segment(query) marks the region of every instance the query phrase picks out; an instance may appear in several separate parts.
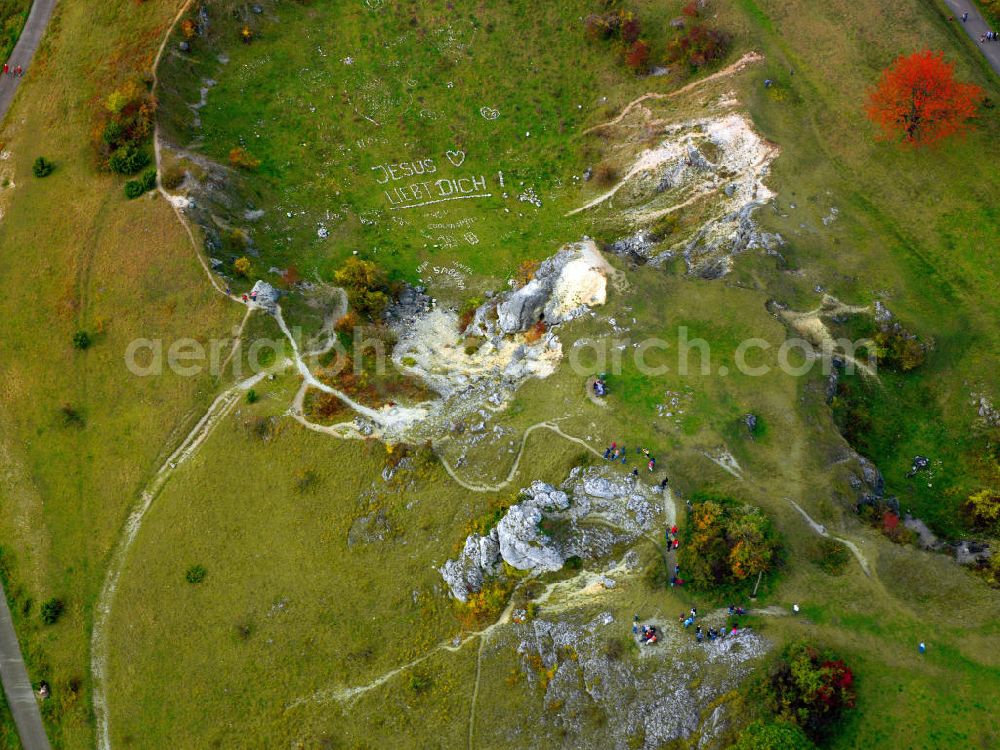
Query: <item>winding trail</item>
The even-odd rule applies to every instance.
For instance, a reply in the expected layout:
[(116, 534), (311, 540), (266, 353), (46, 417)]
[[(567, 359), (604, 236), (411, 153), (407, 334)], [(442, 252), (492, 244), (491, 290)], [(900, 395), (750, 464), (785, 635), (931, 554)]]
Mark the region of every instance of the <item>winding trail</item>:
[(467, 482), (459, 477), (451, 465), (443, 457), (439, 456), (442, 465), (451, 478), (458, 484), (469, 491), (478, 492), (495, 492), (503, 489), (511, 483), (518, 472), (520, 463), (528, 437), (537, 429), (544, 428), (550, 430), (565, 439), (580, 445), (596, 456), (603, 457), (601, 453), (584, 440), (566, 433), (561, 430), (558, 425), (550, 421), (543, 421), (532, 425), (525, 430), (522, 436), (521, 445), (514, 462), (505, 479), (497, 485), (478, 485)]
[(676, 90), (669, 92), (650, 92), (642, 95), (631, 102), (614, 118), (607, 122), (592, 126), (584, 130), (581, 134), (586, 134), (619, 124), (623, 120), (637, 107), (646, 101), (669, 99), (679, 96), (714, 80), (732, 75), (741, 71), (750, 64), (763, 60), (764, 56), (755, 50), (746, 53), (738, 60), (725, 68), (710, 75), (692, 82)]
[(143, 521), (152, 504), (176, 469), (194, 454), (221, 421), (239, 401), (241, 395), (268, 375), (270, 371), (264, 371), (231, 387), (217, 397), (206, 412), (173, 453), (165, 460), (142, 493), (139, 502), (128, 517), (111, 559), (97, 602), (91, 639), (91, 668), (93, 679), (93, 703), (97, 729), (97, 746), (102, 750), (111, 750), (106, 681), (109, 650), (107, 631), (111, 611), (121, 574), (131, 548), (137, 536)]
[(788, 498), (785, 499), (800, 513), (814, 532), (823, 537), (832, 539), (841, 543), (849, 548), (857, 560), (862, 570), (868, 578), (872, 577), (868, 562), (856, 544), (847, 539), (830, 534), (825, 527), (812, 519), (804, 509), (795, 502)]

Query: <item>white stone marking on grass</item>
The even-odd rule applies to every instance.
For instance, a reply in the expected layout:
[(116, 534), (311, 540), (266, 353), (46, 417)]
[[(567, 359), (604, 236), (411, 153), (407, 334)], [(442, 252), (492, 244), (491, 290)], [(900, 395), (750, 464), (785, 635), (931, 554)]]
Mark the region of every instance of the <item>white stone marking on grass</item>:
[(500, 116), (500, 112), (496, 109), (488, 106), (482, 106), (479, 111), (482, 117), (488, 120), (496, 120)]
[(435, 200), (427, 201), (422, 203), (389, 207), (391, 211), (408, 209), (447, 202), (456, 200), (480, 198), (487, 198), (492, 197), (492, 193), (486, 193), (484, 194), (454, 196)]

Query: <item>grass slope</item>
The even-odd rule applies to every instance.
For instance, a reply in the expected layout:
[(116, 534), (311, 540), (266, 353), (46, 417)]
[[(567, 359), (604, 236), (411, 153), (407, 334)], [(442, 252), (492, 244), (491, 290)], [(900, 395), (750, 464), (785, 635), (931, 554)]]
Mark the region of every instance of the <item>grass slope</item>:
[[(88, 667), (91, 608), (124, 517), (150, 475), (208, 401), (215, 386), (206, 379), (165, 376), (140, 379), (126, 371), (123, 356), (128, 342), (138, 337), (173, 339), (224, 334), (237, 315), (209, 298), (186, 236), (168, 206), (161, 200), (125, 201), (120, 180), (94, 172), (89, 140), (94, 105), (106, 95), (109, 82), (150, 64), (156, 42), (175, 10), (170, 3), (111, 2), (98, 7), (73, 1), (61, 4), (3, 129), (5, 182), (0, 240), (5, 272), (0, 277), (0, 314), (5, 322), (0, 344), (0, 508), (0, 534), (11, 557), (13, 609), (25, 613), (17, 623), (32, 680), (48, 679), (55, 692), (42, 708), (49, 733), (56, 747), (82, 747), (92, 744)], [(53, 595), (65, 600), (67, 609), (57, 626), (43, 627), (37, 614), (40, 603)], [(41, 181), (31, 176), (31, 163), (41, 153), (56, 164), (55, 172)], [(74, 332), (87, 329), (96, 340), (90, 351), (78, 352), (70, 345)], [(68, 421), (62, 409), (68, 404), (81, 418)]]

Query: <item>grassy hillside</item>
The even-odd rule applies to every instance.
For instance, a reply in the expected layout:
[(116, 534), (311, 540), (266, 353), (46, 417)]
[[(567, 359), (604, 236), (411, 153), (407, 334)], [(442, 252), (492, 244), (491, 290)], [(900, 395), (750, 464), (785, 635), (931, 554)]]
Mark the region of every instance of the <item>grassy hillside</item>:
[[(59, 4), (41, 49), (5, 123), (2, 135), (5, 151), (0, 244), (5, 269), (0, 280), (0, 314), (5, 322), (0, 342), (0, 478), (0, 534), (11, 563), (13, 609), (22, 614), (17, 624), (32, 680), (47, 679), (54, 687), (53, 699), (42, 706), (49, 732), (56, 747), (83, 747), (92, 744), (88, 670), (90, 609), (104, 575), (104, 566), (124, 518), (145, 482), (211, 395), (214, 385), (206, 380), (172, 376), (136, 378), (125, 369), (123, 354), (128, 343), (135, 338), (223, 335), (238, 318), (204, 294), (204, 276), (170, 207), (160, 200), (124, 201), (120, 180), (94, 171), (90, 140), (93, 112), (110, 82), (150, 64), (160, 35), (175, 11), (170, 3), (109, 2), (99, 6), (69, 2)], [(65, 600), (66, 612), (56, 626), (42, 626), (38, 614), (40, 604), (53, 596)], [(30, 164), (41, 154), (55, 163), (56, 170), (43, 180), (32, 177)], [(71, 341), (78, 330), (87, 330), (95, 341), (88, 351), (75, 350)]]
[[(933, 2), (742, 0), (710, 5), (711, 22), (733, 33), (733, 50), (708, 73), (756, 48), (766, 59), (720, 84), (746, 105), (760, 131), (782, 149), (767, 181), (778, 197), (757, 218), (786, 239), (781, 258), (747, 252), (725, 280), (710, 282), (614, 260), (627, 279), (597, 316), (563, 327), (564, 342), (606, 335), (612, 317), (636, 340), (686, 327), (721, 353), (708, 376), (648, 378), (629, 366), (609, 378), (611, 394), (602, 408), (584, 397), (585, 379), (563, 367), (546, 381), (530, 381), (497, 419), (506, 440), (471, 448), (457, 475), (470, 483), (498, 482), (508, 473), (527, 429), (549, 418), (599, 451), (613, 439), (658, 453), (681, 497), (707, 488), (755, 503), (770, 513), (788, 548), (787, 564), (762, 591), (759, 605), (802, 606), (802, 617), (753, 618), (752, 625), (776, 645), (801, 636), (836, 647), (856, 669), (859, 706), (831, 744), (836, 747), (989, 747), (1000, 743), (997, 593), (944, 557), (894, 544), (857, 521), (838, 462), (847, 449), (823, 400), (820, 377), (719, 375), (739, 340), (760, 335), (776, 349), (788, 332), (764, 305), (775, 299), (797, 311), (815, 308), (824, 290), (853, 305), (880, 300), (934, 348), (920, 370), (889, 375), (864, 399), (873, 424), (858, 447), (880, 466), (901, 504), (950, 537), (967, 532), (956, 508), (974, 487), (987, 433), (978, 428), (970, 393), (996, 387), (1000, 173), (995, 168), (996, 109), (984, 109), (975, 132), (932, 153), (904, 153), (877, 141), (861, 110), (865, 90), (899, 53), (939, 48), (996, 101), (997, 80)], [(514, 716), (541, 745), (564, 742), (558, 722), (595, 720), (561, 713), (518, 677), (517, 630), (447, 649), (460, 627), (434, 568), (456, 552), (473, 523), (533, 478), (558, 483), (586, 453), (548, 430), (530, 434), (516, 480), (497, 493), (467, 491), (430, 458), (396, 483), (381, 480), (387, 449), (376, 441), (346, 442), (303, 429), (285, 416), (298, 382), (289, 373), (260, 385), (258, 403), (239, 403), (158, 497), (127, 561), (111, 618), (110, 708), (113, 745), (141, 747), (270, 746), (502, 746), (524, 743), (507, 732)], [(600, 3), (482, 3), (474, 9), (438, 0), (415, 5), (283, 3), (258, 13), (233, 3), (214, 3), (211, 30), (181, 55), (182, 27), (170, 39), (162, 71), (161, 123), (176, 145), (224, 164), (238, 145), (261, 162), (255, 170), (234, 171), (238, 198), (217, 223), (227, 244), (207, 248), (227, 263), (247, 251), (261, 276), (271, 265), (323, 277), (357, 249), (406, 279), (430, 276), (432, 292), (449, 302), (504, 284), (522, 258), (540, 258), (586, 233), (613, 240), (600, 221), (563, 215), (597, 190), (572, 179), (611, 152), (599, 135), (582, 135), (642, 93), (678, 87), (687, 77), (634, 77), (606, 47), (584, 40), (581, 19)], [(93, 4), (61, 2), (41, 52), (3, 128), (0, 299), (0, 531), (18, 628), (32, 678), (55, 686), (43, 712), (55, 747), (93, 746), (89, 640), (94, 603), (127, 514), (154, 472), (207, 408), (221, 385), (207, 377), (135, 377), (125, 370), (122, 353), (132, 339), (227, 336), (243, 310), (213, 295), (174, 212), (157, 194), (126, 202), (118, 179), (96, 171), (91, 140), (94, 112), (118, 83), (147, 69), (178, 7), (160, 0)], [(486, 177), (494, 195), (456, 203), (442, 216), (393, 212), (377, 167), (427, 157), (448, 177)], [(677, 611), (712, 600), (654, 586), (637, 574), (544, 612), (584, 620), (609, 611), (623, 630), (635, 611), (672, 622)], [(822, 570), (823, 549), (790, 500), (859, 544), (871, 577), (851, 558), (840, 576)], [(682, 3), (636, 2), (660, 63)], [(38, 607), (52, 596), (67, 602), (58, 624), (42, 626)], [(934, 459), (932, 479), (905, 477), (916, 454)], [(506, 212), (501, 191), (525, 195), (530, 187), (541, 199)], [(723, 446), (743, 467), (738, 478), (710, 459)], [(53, 175), (35, 180), (29, 166), (41, 154), (55, 162)], [(434, 451), (455, 465), (462, 446), (445, 437)], [(657, 546), (641, 542), (642, 567), (663, 566)], [(676, 416), (658, 417), (657, 407), (676, 395), (682, 405)], [(757, 414), (767, 429), (751, 437), (740, 420)], [(257, 317), (247, 332), (273, 334), (273, 320)], [(86, 352), (71, 343), (81, 329), (95, 338)], [(233, 238), (234, 223), (250, 231), (252, 245)], [(184, 578), (195, 564), (207, 571), (200, 584)], [(339, 688), (372, 687), (342, 702)], [(667, 101), (652, 111), (678, 116)], [(238, 42), (244, 24), (255, 38)]]

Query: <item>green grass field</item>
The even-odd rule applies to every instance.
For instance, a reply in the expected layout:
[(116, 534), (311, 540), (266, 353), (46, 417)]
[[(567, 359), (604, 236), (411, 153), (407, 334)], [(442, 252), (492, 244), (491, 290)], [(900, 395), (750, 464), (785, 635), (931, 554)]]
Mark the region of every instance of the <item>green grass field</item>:
[[(859, 702), (831, 742), (832, 747), (992, 747), (999, 742), (1000, 663), (993, 646), (1000, 595), (945, 557), (894, 544), (857, 521), (838, 460), (847, 450), (822, 399), (822, 375), (795, 378), (775, 371), (774, 352), (789, 332), (765, 305), (773, 299), (801, 311), (818, 306), (822, 289), (851, 305), (881, 299), (906, 326), (935, 344), (924, 366), (907, 375), (888, 374), (864, 399), (875, 424), (857, 447), (880, 467), (900, 504), (951, 538), (967, 533), (957, 507), (984, 480), (975, 472), (989, 434), (975, 427), (971, 393), (996, 387), (1000, 173), (995, 168), (997, 110), (985, 108), (973, 134), (930, 153), (904, 153), (877, 141), (861, 110), (865, 90), (897, 55), (927, 47), (944, 50), (959, 74), (998, 98), (997, 80), (937, 4), (923, 0), (804, 3), (789, 0), (716, 1), (708, 16), (733, 35), (733, 50), (708, 73), (758, 49), (766, 59), (710, 89), (734, 92), (764, 136), (782, 149), (767, 181), (778, 197), (756, 214), (762, 226), (785, 237), (782, 258), (747, 252), (725, 280), (705, 281), (613, 259), (628, 281), (598, 312), (559, 329), (564, 344), (607, 336), (609, 316), (628, 326), (625, 345), (653, 335), (674, 343), (679, 326), (712, 346), (711, 373), (678, 374), (675, 346), (648, 361), (672, 367), (660, 378), (643, 376), (629, 358), (607, 377), (612, 392), (602, 408), (585, 398), (586, 377), (563, 366), (547, 380), (528, 381), (497, 421), (516, 444), (529, 427), (549, 418), (599, 451), (612, 440), (654, 449), (682, 498), (700, 489), (725, 493), (766, 509), (786, 543), (788, 561), (762, 592), (760, 605), (802, 605), (802, 617), (754, 618), (753, 625), (776, 645), (800, 636), (836, 648), (856, 670)], [(473, 522), (535, 478), (558, 484), (586, 453), (544, 429), (531, 433), (515, 481), (499, 492), (466, 491), (435, 462), (383, 483), (386, 447), (376, 441), (343, 441), (304, 429), (285, 415), (299, 381), (290, 370), (255, 387), (260, 401), (239, 403), (157, 496), (125, 564), (111, 616), (108, 690), (113, 747), (409, 747), (510, 746), (512, 716), (552, 747), (563, 741), (539, 692), (509, 677), (521, 663), (509, 634), (447, 650), (460, 628), (435, 567), (457, 552)], [(355, 250), (451, 304), (504, 285), (522, 259), (541, 259), (583, 234), (614, 240), (602, 218), (563, 215), (600, 191), (573, 178), (616, 153), (599, 135), (582, 135), (642, 93), (676, 88), (688, 77), (636, 78), (605, 46), (584, 40), (581, 18), (601, 5), (587, 0), (541, 5), (516, 0), (470, 4), (435, 1), (418, 4), (264, 4), (260, 14), (234, 2), (209, 3), (209, 30), (181, 55), (182, 28), (174, 29), (160, 71), (160, 123), (173, 146), (227, 165), (230, 150), (242, 145), (261, 165), (233, 173), (234, 201), (216, 217), (222, 246), (205, 248), (228, 265), (246, 251), (259, 275), (294, 266), (304, 279), (324, 279)], [(132, 377), (122, 354), (134, 339), (228, 336), (243, 310), (214, 295), (173, 212), (157, 194), (126, 202), (119, 179), (96, 172), (90, 139), (95, 108), (120, 81), (147, 70), (178, 7), (158, 0), (91, 5), (60, 3), (46, 41), (4, 127), (0, 296), (0, 529), (17, 627), (32, 678), (55, 686), (43, 712), (54, 747), (94, 746), (89, 650), (95, 601), (126, 517), (155, 472), (228, 381), (202, 377)], [(540, 614), (585, 619), (607, 610), (623, 628), (635, 611), (666, 619), (709, 598), (651, 588), (639, 574), (572, 607)], [(433, 159), (436, 179), (464, 179), (478, 198), (392, 211), (422, 199), (384, 166)], [(788, 500), (859, 544), (874, 573), (867, 578), (852, 557), (838, 577), (819, 569), (817, 540)], [(498, 482), (516, 459), (507, 442), (472, 447), (458, 475), (472, 484)], [(634, 2), (660, 63), (682, 3)], [(773, 344), (755, 363), (773, 366), (765, 378), (735, 373), (732, 352), (750, 335)], [(37, 608), (54, 595), (68, 604), (60, 623), (42, 626)], [(679, 117), (696, 112), (697, 100), (650, 104), (657, 115)], [(936, 461), (931, 481), (905, 478), (918, 453)], [(743, 469), (738, 479), (709, 459), (724, 447)], [(254, 315), (244, 336), (276, 335), (273, 320)], [(57, 166), (45, 180), (31, 178), (30, 163), (42, 154)], [(454, 464), (464, 445), (444, 437), (434, 451)], [(16, 746), (8, 713), (0, 713), (0, 746)], [(70, 342), (78, 329), (95, 335), (93, 348), (76, 352)], [(655, 548), (644, 542), (637, 548), (645, 567), (663, 564)], [(284, 303), (293, 324), (315, 315), (292, 300)], [(347, 703), (330, 696), (384, 678)], [(752, 437), (740, 420), (756, 414), (767, 428)], [(184, 580), (194, 564), (207, 570), (200, 584)], [(234, 227), (248, 230), (251, 246), (232, 241)], [(478, 680), (473, 742), (470, 685)], [(543, 205), (518, 200), (530, 187)]]

